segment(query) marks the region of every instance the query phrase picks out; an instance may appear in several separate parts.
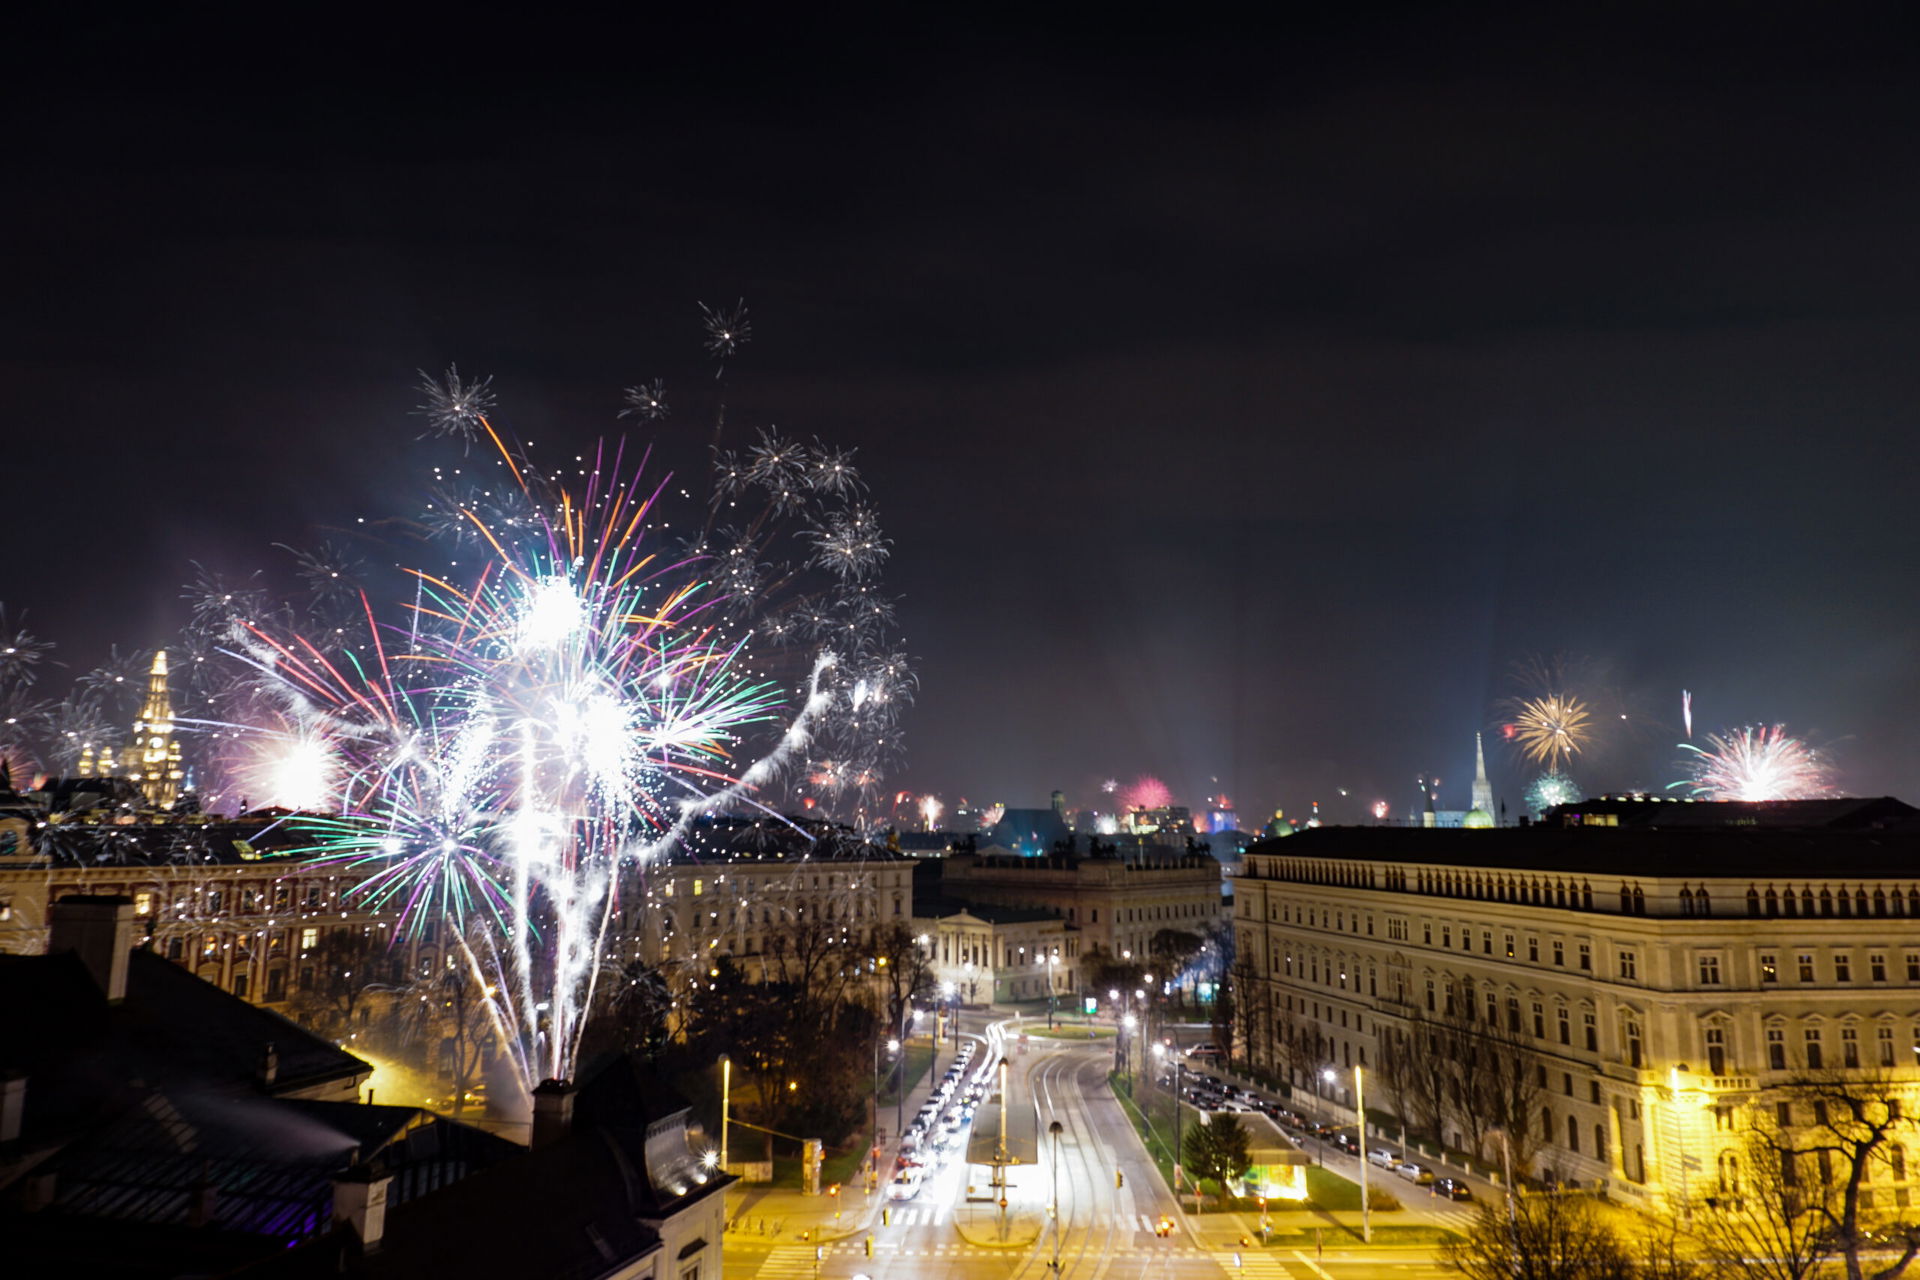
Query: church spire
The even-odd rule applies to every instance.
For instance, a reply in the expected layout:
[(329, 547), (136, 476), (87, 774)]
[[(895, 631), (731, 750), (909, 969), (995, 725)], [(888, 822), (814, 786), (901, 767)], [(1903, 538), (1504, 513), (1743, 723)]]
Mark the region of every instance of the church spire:
[(182, 775), (180, 743), (174, 738), (174, 723), (169, 690), (167, 655), (164, 649), (156, 653), (150, 671), (147, 695), (133, 730), (133, 739), (122, 759), (130, 779), (137, 783), (148, 803), (157, 808), (171, 808), (177, 799)]
[(1495, 803), (1486, 769), (1482, 735), (1476, 731), (1476, 771), (1472, 789), (1472, 808), (1482, 811), (1490, 818), (1495, 814)]

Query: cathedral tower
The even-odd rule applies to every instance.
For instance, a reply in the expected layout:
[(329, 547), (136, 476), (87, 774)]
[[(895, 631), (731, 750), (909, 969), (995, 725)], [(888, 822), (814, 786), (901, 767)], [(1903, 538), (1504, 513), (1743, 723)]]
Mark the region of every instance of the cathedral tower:
[(1476, 771), (1471, 794), (1472, 808), (1486, 814), (1490, 825), (1495, 813), (1495, 804), (1486, 770), (1482, 735), (1476, 732)]

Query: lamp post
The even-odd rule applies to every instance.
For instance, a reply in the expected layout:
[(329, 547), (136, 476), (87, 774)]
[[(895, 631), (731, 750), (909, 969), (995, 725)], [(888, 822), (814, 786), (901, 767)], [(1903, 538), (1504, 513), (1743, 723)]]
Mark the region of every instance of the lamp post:
[(1058, 947), (1050, 947), (1046, 958), (1049, 992), (1049, 1004), (1048, 1027), (1049, 1031), (1054, 1029), (1056, 1009), (1056, 998), (1055, 969)]
[[(1363, 1079), (1363, 1068), (1357, 1064), (1353, 1069), (1354, 1081), (1354, 1102), (1358, 1127), (1360, 1166), (1359, 1184), (1363, 1223), (1363, 1243), (1371, 1243), (1370, 1208), (1368, 1194), (1368, 1167), (1369, 1163), (1364, 1106)], [(1331, 1085), (1337, 1078), (1333, 1070), (1329, 1068), (1323, 1072), (1324, 1079)]]
[(1513, 1191), (1509, 1134), (1505, 1126), (1497, 1126), (1493, 1130), (1500, 1138), (1503, 1157), (1503, 1185), (1508, 1213), (1510, 1254), (1515, 1271), (1519, 1271), (1520, 1265), (1517, 1220), (1517, 1212)]
[(731, 1064), (730, 1055), (723, 1054), (720, 1058), (723, 1078), (720, 1144), (720, 1169), (724, 1173), (728, 1166), (728, 1144), (730, 1113), (730, 1096)]
[(1062, 1224), (1059, 1209), (1058, 1191), (1059, 1183), (1059, 1148), (1063, 1125), (1056, 1119), (1049, 1125), (1049, 1133), (1052, 1140), (1052, 1213), (1054, 1221), (1054, 1246), (1051, 1267), (1057, 1274), (1061, 1267), (1061, 1240)]
[(895, 1056), (900, 1068), (898, 1072), (896, 1086), (897, 1109), (896, 1128), (896, 1138), (904, 1133), (904, 1097), (905, 1091), (904, 1060), (902, 1052), (903, 1041), (896, 1039), (888, 1041), (888, 1052)]

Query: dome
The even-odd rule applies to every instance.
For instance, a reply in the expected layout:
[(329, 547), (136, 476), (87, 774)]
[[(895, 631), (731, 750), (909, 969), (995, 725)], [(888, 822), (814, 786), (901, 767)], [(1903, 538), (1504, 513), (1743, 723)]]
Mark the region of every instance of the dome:
[(1493, 828), (1495, 824), (1493, 817), (1484, 810), (1476, 807), (1468, 811), (1464, 816), (1462, 823), (1463, 828), (1476, 829), (1486, 829)]

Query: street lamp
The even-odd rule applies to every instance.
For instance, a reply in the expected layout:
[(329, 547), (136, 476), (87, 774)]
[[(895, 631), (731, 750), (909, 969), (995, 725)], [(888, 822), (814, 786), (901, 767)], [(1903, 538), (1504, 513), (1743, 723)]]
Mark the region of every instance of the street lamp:
[(723, 1054), (720, 1058), (723, 1078), (721, 1126), (720, 1141), (720, 1168), (724, 1172), (728, 1164), (728, 1138), (729, 1134), (731, 1066), (730, 1055)]
[[(1363, 1068), (1356, 1064), (1353, 1069), (1354, 1079), (1354, 1102), (1358, 1126), (1360, 1165), (1359, 1183), (1363, 1223), (1363, 1243), (1371, 1243), (1370, 1209), (1368, 1195), (1368, 1174), (1369, 1156), (1366, 1133), (1363, 1086)], [(1331, 1085), (1337, 1080), (1336, 1074), (1330, 1067), (1323, 1071), (1323, 1078)]]
[(1055, 1016), (1057, 1006), (1056, 999), (1055, 967), (1057, 960), (1057, 947), (1050, 947), (1046, 958), (1049, 990), (1049, 1010), (1048, 1027), (1049, 1031), (1054, 1030)]
[[(905, 1077), (904, 1062), (900, 1060), (896, 1086), (897, 1107), (896, 1128), (896, 1137), (904, 1133), (904, 1111)], [(887, 1046), (890, 1054), (900, 1059), (902, 1040), (890, 1039)]]
[(1057, 1274), (1060, 1270), (1061, 1237), (1062, 1225), (1059, 1209), (1058, 1193), (1059, 1177), (1059, 1149), (1063, 1125), (1056, 1119), (1049, 1125), (1049, 1133), (1052, 1139), (1052, 1211), (1054, 1222), (1054, 1246), (1051, 1267)]

